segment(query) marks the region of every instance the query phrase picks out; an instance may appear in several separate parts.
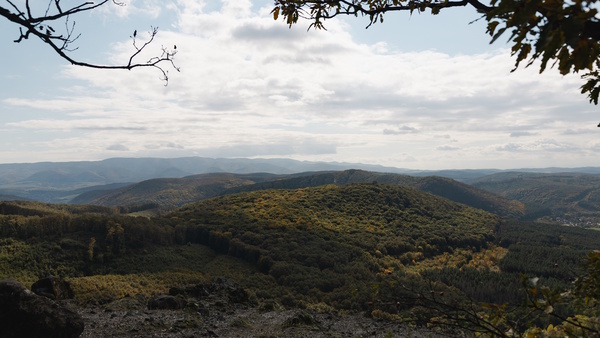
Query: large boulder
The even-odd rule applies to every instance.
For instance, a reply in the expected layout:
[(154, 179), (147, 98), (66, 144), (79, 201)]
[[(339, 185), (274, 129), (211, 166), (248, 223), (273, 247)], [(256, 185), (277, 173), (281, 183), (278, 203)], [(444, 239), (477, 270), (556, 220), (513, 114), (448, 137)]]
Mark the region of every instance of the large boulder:
[(37, 294), (54, 300), (58, 300), (73, 299), (74, 295), (69, 283), (64, 280), (54, 276), (48, 276), (48, 277), (40, 279), (31, 286), (31, 291)]
[(70, 338), (79, 337), (84, 329), (84, 322), (80, 315), (56, 302), (45, 297), (39, 296), (27, 289), (15, 280), (11, 279), (0, 280), (0, 337), (7, 338), (37, 338), (41, 337), (54, 338)]

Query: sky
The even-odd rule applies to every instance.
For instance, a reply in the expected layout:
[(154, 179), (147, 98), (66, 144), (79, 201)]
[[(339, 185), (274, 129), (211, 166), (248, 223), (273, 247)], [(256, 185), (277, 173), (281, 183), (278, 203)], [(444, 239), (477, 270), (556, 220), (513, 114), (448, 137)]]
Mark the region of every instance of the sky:
[(511, 72), (514, 66), (509, 45), (502, 39), (490, 45), (484, 21), (473, 10), (455, 7), (439, 15), (398, 13), (386, 15), (385, 21), (365, 29), (369, 20), (359, 17), (337, 18), (326, 22), (326, 30), (307, 30), (309, 21), (290, 28), (281, 20), (275, 22), (270, 14), (274, 4), (268, 0), (127, 0), (124, 6), (106, 5), (97, 10), (70, 18), (80, 36), (71, 55), (84, 61), (106, 64), (125, 64), (133, 50), (131, 36), (135, 29), (143, 39), (152, 26), (160, 29), (149, 51), (155, 55), (162, 46), (178, 46), (175, 61), (180, 73), (166, 65), (170, 79), (166, 87), (157, 69), (97, 70), (69, 65), (41, 42), (31, 38), (16, 45), (18, 27), (0, 18), (0, 78), (0, 163), (15, 163), (101, 160), (114, 157), (142, 157), (289, 158), (299, 160), (362, 163), (413, 169), (526, 168), (600, 166), (597, 154), (600, 149), (599, 109), (580, 93), (581, 80), (577, 74), (562, 77), (555, 68), (540, 74), (536, 65)]

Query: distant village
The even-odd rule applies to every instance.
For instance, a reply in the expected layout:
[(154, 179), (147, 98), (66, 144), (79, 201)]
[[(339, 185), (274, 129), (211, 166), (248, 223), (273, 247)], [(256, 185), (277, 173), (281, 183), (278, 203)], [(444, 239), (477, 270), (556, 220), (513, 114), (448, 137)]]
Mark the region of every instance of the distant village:
[(574, 219), (569, 218), (562, 216), (564, 217), (556, 217), (553, 219), (553, 223), (557, 223), (564, 226), (577, 227), (594, 229), (596, 228), (600, 229), (600, 219), (593, 217), (581, 217)]

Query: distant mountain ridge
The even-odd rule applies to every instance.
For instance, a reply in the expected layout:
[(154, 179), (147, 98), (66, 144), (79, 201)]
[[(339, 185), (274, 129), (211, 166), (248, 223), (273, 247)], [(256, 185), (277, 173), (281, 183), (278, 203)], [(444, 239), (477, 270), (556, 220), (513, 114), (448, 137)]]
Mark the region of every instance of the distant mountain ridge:
[[(322, 184), (364, 183), (374, 181), (385, 183), (409, 185), (441, 196), (452, 195), (450, 199), (504, 215), (522, 214), (522, 206), (509, 204), (505, 201), (499, 204), (492, 201), (498, 197), (482, 197), (482, 189), (475, 193), (466, 186), (459, 186), (457, 182), (481, 184), (480, 180), (491, 175), (510, 174), (508, 170), (490, 169), (440, 170), (413, 170), (364, 164), (351, 163), (299, 161), (288, 159), (222, 159), (195, 157), (179, 158), (113, 158), (100, 161), (25, 163), (19, 164), (0, 164), (0, 200), (30, 200), (54, 203), (95, 203), (103, 205), (136, 204), (143, 200), (160, 205), (178, 206), (189, 202), (222, 194), (251, 189), (285, 186), (315, 186)], [(238, 177), (229, 182), (223, 177), (220, 182), (200, 182), (195, 175), (208, 175), (218, 173), (242, 174), (263, 173), (275, 176), (268, 180), (243, 180)], [(563, 172), (600, 174), (600, 168), (589, 167), (585, 168), (568, 168), (518, 169), (520, 173), (558, 173)], [(340, 172), (351, 169), (361, 170), (351, 173), (333, 175), (332, 172)], [(476, 187), (496, 193), (493, 189), (484, 184)], [(287, 182), (277, 182), (275, 175), (283, 175)], [(529, 205), (529, 210), (537, 208), (525, 200), (519, 200)], [(452, 182), (441, 180), (442, 176), (456, 180)], [(582, 208), (588, 202), (584, 200), (579, 204)], [(503, 195), (508, 199), (512, 199), (513, 195)], [(437, 178), (422, 178), (435, 175)], [(170, 179), (184, 179), (179, 182)]]
[(100, 161), (60, 162), (49, 162), (10, 164), (0, 164), (0, 195), (14, 196), (20, 199), (24, 199), (55, 203), (68, 203), (73, 198), (81, 193), (76, 190), (95, 186), (99, 187), (112, 184), (129, 184), (157, 178), (180, 178), (194, 175), (212, 173), (227, 173), (244, 174), (261, 172), (275, 174), (287, 174), (310, 171), (341, 170), (355, 168), (367, 170), (387, 172), (402, 172), (407, 170), (376, 165), (329, 162), (319, 162), (299, 161), (287, 159), (250, 159), (242, 158), (232, 159), (193, 157), (181, 158), (112, 158)]
[(251, 174), (211, 173), (178, 178), (159, 178), (148, 180), (114, 189), (88, 191), (74, 198), (70, 203), (77, 204), (91, 204), (107, 206), (119, 206), (149, 204), (154, 204), (160, 206), (181, 206), (188, 203), (220, 195), (229, 188), (245, 185), (249, 185), (279, 177), (279, 175), (263, 173)]
[(600, 167), (572, 168), (552, 168), (503, 170), (495, 169), (416, 170), (357, 163), (300, 161), (288, 159), (207, 158), (201, 157), (184, 157), (180, 158), (111, 158), (99, 161), (53, 162), (0, 164), (0, 189), (46, 188), (61, 189), (75, 189), (88, 186), (130, 182), (134, 183), (155, 178), (178, 178), (200, 174), (223, 172), (241, 174), (261, 172), (275, 174), (291, 174), (304, 172), (339, 171), (350, 169), (358, 169), (375, 172), (405, 174), (413, 176), (442, 176), (469, 183), (483, 176), (510, 171), (547, 173), (570, 172), (600, 174)]
[(199, 174), (222, 172), (241, 174), (261, 172), (276, 174), (287, 174), (310, 171), (343, 170), (352, 168), (384, 172), (405, 172), (409, 170), (375, 165), (351, 163), (297, 161), (288, 159), (221, 159), (197, 157), (186, 157), (182, 158), (112, 158), (100, 161), (60, 162), (48, 162), (13, 164), (0, 164), (0, 187), (4, 188), (28, 186), (62, 188), (72, 188), (76, 185), (84, 186), (128, 182), (136, 182), (156, 178), (177, 178)]
[(419, 177), (397, 174), (386, 174), (353, 169), (344, 171), (328, 172), (310, 172), (287, 175), (259, 174), (205, 174), (182, 178), (168, 179), (156, 179), (145, 181), (113, 190), (107, 190), (100, 192), (91, 191), (74, 198), (71, 203), (109, 206), (146, 205), (152, 204), (165, 207), (172, 206), (178, 207), (186, 204), (221, 195), (272, 189), (292, 189), (316, 187), (332, 184), (339, 185), (362, 183), (377, 183), (411, 187), (460, 203), (500, 215), (509, 218), (519, 218), (523, 216), (524, 210), (523, 204), (468, 185), (451, 179), (440, 177)]
[(351, 169), (343, 171), (309, 172), (284, 175), (264, 174), (227, 174), (223, 173), (198, 175), (182, 178), (149, 180), (115, 189), (91, 190), (76, 197), (70, 202), (74, 203), (116, 206), (151, 204), (177, 207), (204, 199), (221, 195), (272, 189), (293, 189), (315, 187), (331, 184), (342, 185), (357, 183), (381, 183), (411, 187), (508, 218), (517, 219), (542, 220), (566, 224), (588, 227), (600, 224), (600, 175), (576, 173), (553, 173), (509, 172), (497, 173), (477, 178), (471, 185), (448, 178), (437, 176), (428, 176), (422, 177)]

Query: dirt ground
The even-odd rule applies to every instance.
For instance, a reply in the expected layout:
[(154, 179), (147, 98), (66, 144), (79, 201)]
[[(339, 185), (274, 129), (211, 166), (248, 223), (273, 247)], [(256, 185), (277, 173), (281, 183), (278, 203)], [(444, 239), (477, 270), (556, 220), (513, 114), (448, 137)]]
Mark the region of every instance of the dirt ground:
[(308, 337), (437, 337), (448, 337), (452, 335), (433, 333), (424, 329), (414, 328), (404, 324), (396, 324), (372, 319), (360, 314), (346, 315), (322, 314), (300, 309), (263, 311), (256, 307), (242, 305), (230, 306), (226, 304), (199, 311), (189, 308), (181, 310), (150, 310), (132, 299), (124, 299), (109, 304), (83, 307), (76, 309), (84, 317), (85, 329), (81, 337), (190, 337)]

